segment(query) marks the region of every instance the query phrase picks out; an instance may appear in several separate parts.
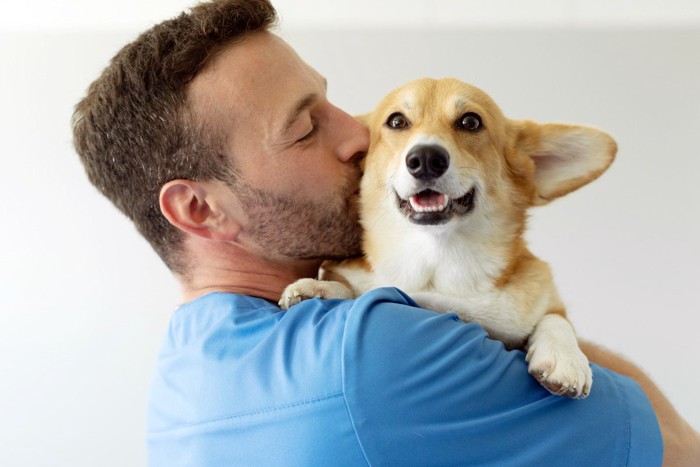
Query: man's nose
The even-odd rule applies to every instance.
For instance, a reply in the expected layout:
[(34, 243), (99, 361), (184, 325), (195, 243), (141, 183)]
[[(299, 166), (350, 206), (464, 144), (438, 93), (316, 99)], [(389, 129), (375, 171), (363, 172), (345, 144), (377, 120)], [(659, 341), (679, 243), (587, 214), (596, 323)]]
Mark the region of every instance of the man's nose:
[(344, 112), (339, 110), (342, 114), (340, 125), (341, 130), (340, 132), (342, 140), (338, 143), (337, 154), (338, 159), (344, 162), (348, 162), (359, 158), (364, 157), (369, 147), (370, 138), (368, 129), (356, 119), (350, 115)]

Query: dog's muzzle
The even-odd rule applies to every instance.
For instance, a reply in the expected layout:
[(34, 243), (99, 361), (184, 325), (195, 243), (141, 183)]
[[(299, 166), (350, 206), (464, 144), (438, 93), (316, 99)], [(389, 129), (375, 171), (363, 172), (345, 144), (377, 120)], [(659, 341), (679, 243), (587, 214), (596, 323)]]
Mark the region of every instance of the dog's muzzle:
[(467, 214), (473, 210), (476, 190), (474, 186), (459, 198), (452, 198), (446, 194), (438, 191), (440, 184), (438, 180), (446, 173), (450, 165), (450, 155), (442, 146), (433, 144), (416, 145), (408, 152), (405, 162), (408, 173), (418, 181), (424, 188), (405, 199), (401, 198), (397, 193), (398, 208), (411, 222), (423, 225), (436, 225), (448, 222), (453, 216)]

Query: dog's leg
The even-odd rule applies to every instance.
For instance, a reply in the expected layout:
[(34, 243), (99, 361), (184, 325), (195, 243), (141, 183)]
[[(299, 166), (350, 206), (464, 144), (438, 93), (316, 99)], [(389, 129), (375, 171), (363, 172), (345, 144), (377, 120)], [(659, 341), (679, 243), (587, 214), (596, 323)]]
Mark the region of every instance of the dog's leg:
[(442, 313), (453, 312), (463, 321), (477, 323), (483, 326), (491, 338), (500, 340), (512, 348), (523, 345), (537, 323), (537, 317), (530, 313), (521, 313), (513, 302), (511, 295), (501, 292), (483, 293), (469, 298), (453, 297), (433, 292), (408, 292), (412, 299), (423, 308)]
[(418, 292), (410, 295), (421, 307), (439, 312), (454, 312), (462, 321), (480, 323), (492, 338), (500, 340), (510, 347), (516, 347), (527, 341), (527, 354), (526, 359), (529, 363), (529, 372), (548, 390), (553, 394), (569, 397), (584, 398), (589, 394), (592, 384), (592, 373), (586, 357), (579, 348), (573, 328), (565, 317), (555, 314), (546, 314), (534, 324), (526, 318), (534, 316), (524, 314), (516, 308), (507, 294), (493, 294), (489, 297), (485, 296), (480, 300), (468, 300), (427, 292)]
[(579, 348), (573, 328), (567, 319), (560, 315), (554, 314), (547, 314), (538, 323), (528, 341), (528, 350), (526, 359), (529, 363), (529, 372), (547, 389), (553, 394), (577, 398), (583, 398), (589, 395), (592, 384), (592, 374), (587, 358)]

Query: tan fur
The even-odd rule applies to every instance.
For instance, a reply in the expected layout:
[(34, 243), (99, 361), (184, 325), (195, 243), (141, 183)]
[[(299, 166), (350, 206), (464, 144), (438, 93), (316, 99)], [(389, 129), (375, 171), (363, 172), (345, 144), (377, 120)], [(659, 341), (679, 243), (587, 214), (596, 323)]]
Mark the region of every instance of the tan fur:
[[(508, 120), (487, 93), (454, 79), (419, 79), (388, 94), (371, 114), (361, 117), (371, 130), (371, 145), (365, 161), (361, 190), (361, 222), (364, 229), (364, 260), (325, 264), (326, 273), (350, 286), (355, 296), (377, 286), (397, 286), (412, 296), (423, 307), (441, 312), (455, 312), (461, 319), (481, 323), (490, 335), (511, 347), (526, 346), (531, 373), (551, 392), (572, 397), (586, 397), (592, 383), (589, 365), (579, 348), (547, 265), (528, 250), (523, 237), (529, 207), (545, 204), (592, 181), (605, 171), (615, 157), (616, 143), (606, 134), (590, 127)], [(444, 150), (449, 156), (449, 168), (437, 178), (419, 177), (408, 169), (408, 153), (425, 144)], [(423, 201), (404, 201), (426, 189), (449, 196), (437, 213), (424, 213)], [(458, 124), (466, 113), (478, 114), (483, 126), (477, 131), (467, 131)], [(387, 123), (398, 111), (410, 123), (404, 128), (392, 128)], [(292, 285), (284, 296), (305, 295), (304, 291)], [(467, 201), (469, 189), (476, 193), (471, 208)], [(425, 218), (436, 220), (432, 225)]]

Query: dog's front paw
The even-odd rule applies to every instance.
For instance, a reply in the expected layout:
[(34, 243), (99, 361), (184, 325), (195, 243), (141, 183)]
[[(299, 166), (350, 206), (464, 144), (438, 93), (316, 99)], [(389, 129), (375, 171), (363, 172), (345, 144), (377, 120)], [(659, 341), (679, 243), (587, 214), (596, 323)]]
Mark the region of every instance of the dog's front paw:
[(584, 398), (589, 395), (592, 384), (592, 372), (587, 358), (578, 347), (555, 348), (548, 342), (540, 341), (535, 343), (529, 348), (526, 359), (529, 363), (529, 373), (534, 377), (550, 392), (556, 395), (574, 398)]
[(278, 303), (281, 308), (285, 310), (302, 301), (313, 298), (322, 298), (327, 299), (334, 298), (347, 299), (354, 298), (352, 291), (347, 287), (339, 282), (331, 281), (323, 281), (307, 278), (298, 280), (290, 285), (285, 289), (279, 302)]

